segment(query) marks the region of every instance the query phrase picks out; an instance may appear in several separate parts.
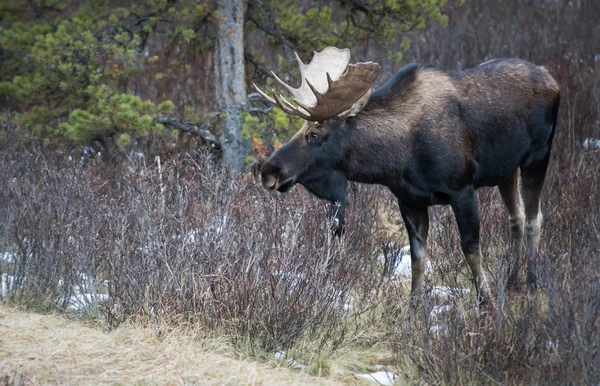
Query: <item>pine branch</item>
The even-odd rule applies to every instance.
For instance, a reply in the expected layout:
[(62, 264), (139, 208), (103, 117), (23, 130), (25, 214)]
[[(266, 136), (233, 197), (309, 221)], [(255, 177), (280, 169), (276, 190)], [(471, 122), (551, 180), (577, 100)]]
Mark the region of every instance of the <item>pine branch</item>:
[(184, 119), (167, 115), (161, 115), (156, 118), (156, 122), (176, 129), (198, 137), (215, 149), (221, 149), (221, 144), (219, 140), (210, 130), (212, 124), (210, 120), (208, 120), (200, 124), (184, 120)]

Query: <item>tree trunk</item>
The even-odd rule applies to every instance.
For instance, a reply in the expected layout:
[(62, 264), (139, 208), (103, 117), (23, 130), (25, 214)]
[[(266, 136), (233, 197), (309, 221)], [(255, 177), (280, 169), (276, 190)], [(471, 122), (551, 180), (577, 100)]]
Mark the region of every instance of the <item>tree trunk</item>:
[(216, 91), (218, 104), (223, 115), (221, 119), (221, 130), (220, 141), (224, 151), (223, 158), (224, 162), (235, 170), (242, 170), (245, 165), (245, 160), (248, 150), (248, 142), (241, 137), (242, 121), (242, 113), (245, 107), (247, 98), (245, 80), (243, 27), (245, 7), (243, 0), (218, 0), (218, 27), (215, 57)]

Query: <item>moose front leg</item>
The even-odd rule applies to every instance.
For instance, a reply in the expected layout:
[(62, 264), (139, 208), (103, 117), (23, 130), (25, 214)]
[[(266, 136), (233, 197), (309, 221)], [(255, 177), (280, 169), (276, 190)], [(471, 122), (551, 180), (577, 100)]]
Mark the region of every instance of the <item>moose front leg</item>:
[(455, 215), (460, 234), (462, 250), (473, 275), (474, 282), (477, 290), (478, 300), (478, 304), (486, 304), (491, 300), (486, 276), (481, 264), (482, 256), (480, 246), (480, 224), (479, 207), (476, 193), (473, 187), (468, 187), (451, 197), (451, 205)]
[(428, 208), (415, 208), (405, 205), (399, 201), (400, 211), (406, 227), (409, 238), (411, 257), (411, 274), (412, 278), (411, 293), (413, 300), (422, 292), (423, 278), (425, 272), (427, 259), (426, 246), (429, 225)]

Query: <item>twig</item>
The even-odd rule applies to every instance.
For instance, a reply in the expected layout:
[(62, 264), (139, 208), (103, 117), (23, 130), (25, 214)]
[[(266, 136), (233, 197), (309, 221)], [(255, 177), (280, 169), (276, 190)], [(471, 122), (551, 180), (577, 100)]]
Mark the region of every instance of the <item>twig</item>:
[(249, 108), (245, 110), (251, 113), (264, 114), (268, 114), (273, 108), (274, 107), (270, 107), (262, 109), (260, 108)]

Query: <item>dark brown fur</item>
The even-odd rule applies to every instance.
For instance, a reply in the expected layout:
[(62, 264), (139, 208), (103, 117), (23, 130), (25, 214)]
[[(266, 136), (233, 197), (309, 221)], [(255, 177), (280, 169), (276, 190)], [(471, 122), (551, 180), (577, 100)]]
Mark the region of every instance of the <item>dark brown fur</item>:
[[(473, 272), (480, 300), (488, 297), (485, 275), (481, 269), (479, 241), (479, 215), (475, 189), (482, 186), (499, 186), (510, 215), (515, 260), (509, 274), (509, 281), (516, 282), (516, 268), (520, 263), (521, 249), (520, 238), (526, 232), (528, 258), (528, 283), (534, 284), (533, 260), (539, 241), (540, 226), (539, 199), (550, 154), (560, 96), (558, 85), (544, 68), (518, 59), (492, 60), (465, 72), (451, 72), (424, 65), (408, 65), (372, 94), (364, 109), (355, 116), (334, 118), (318, 124), (308, 122), (289, 143), (274, 153), (262, 168), (264, 187), (286, 191), (296, 183), (300, 183), (317, 196), (337, 204), (336, 217), (342, 225), (347, 180), (385, 185), (396, 195), (410, 237), (413, 265), (413, 291), (417, 292), (422, 285), (428, 224), (427, 208), (432, 205), (450, 204), (455, 212), (460, 232), (463, 251)], [(520, 169), (522, 176), (524, 207), (515, 184)]]

